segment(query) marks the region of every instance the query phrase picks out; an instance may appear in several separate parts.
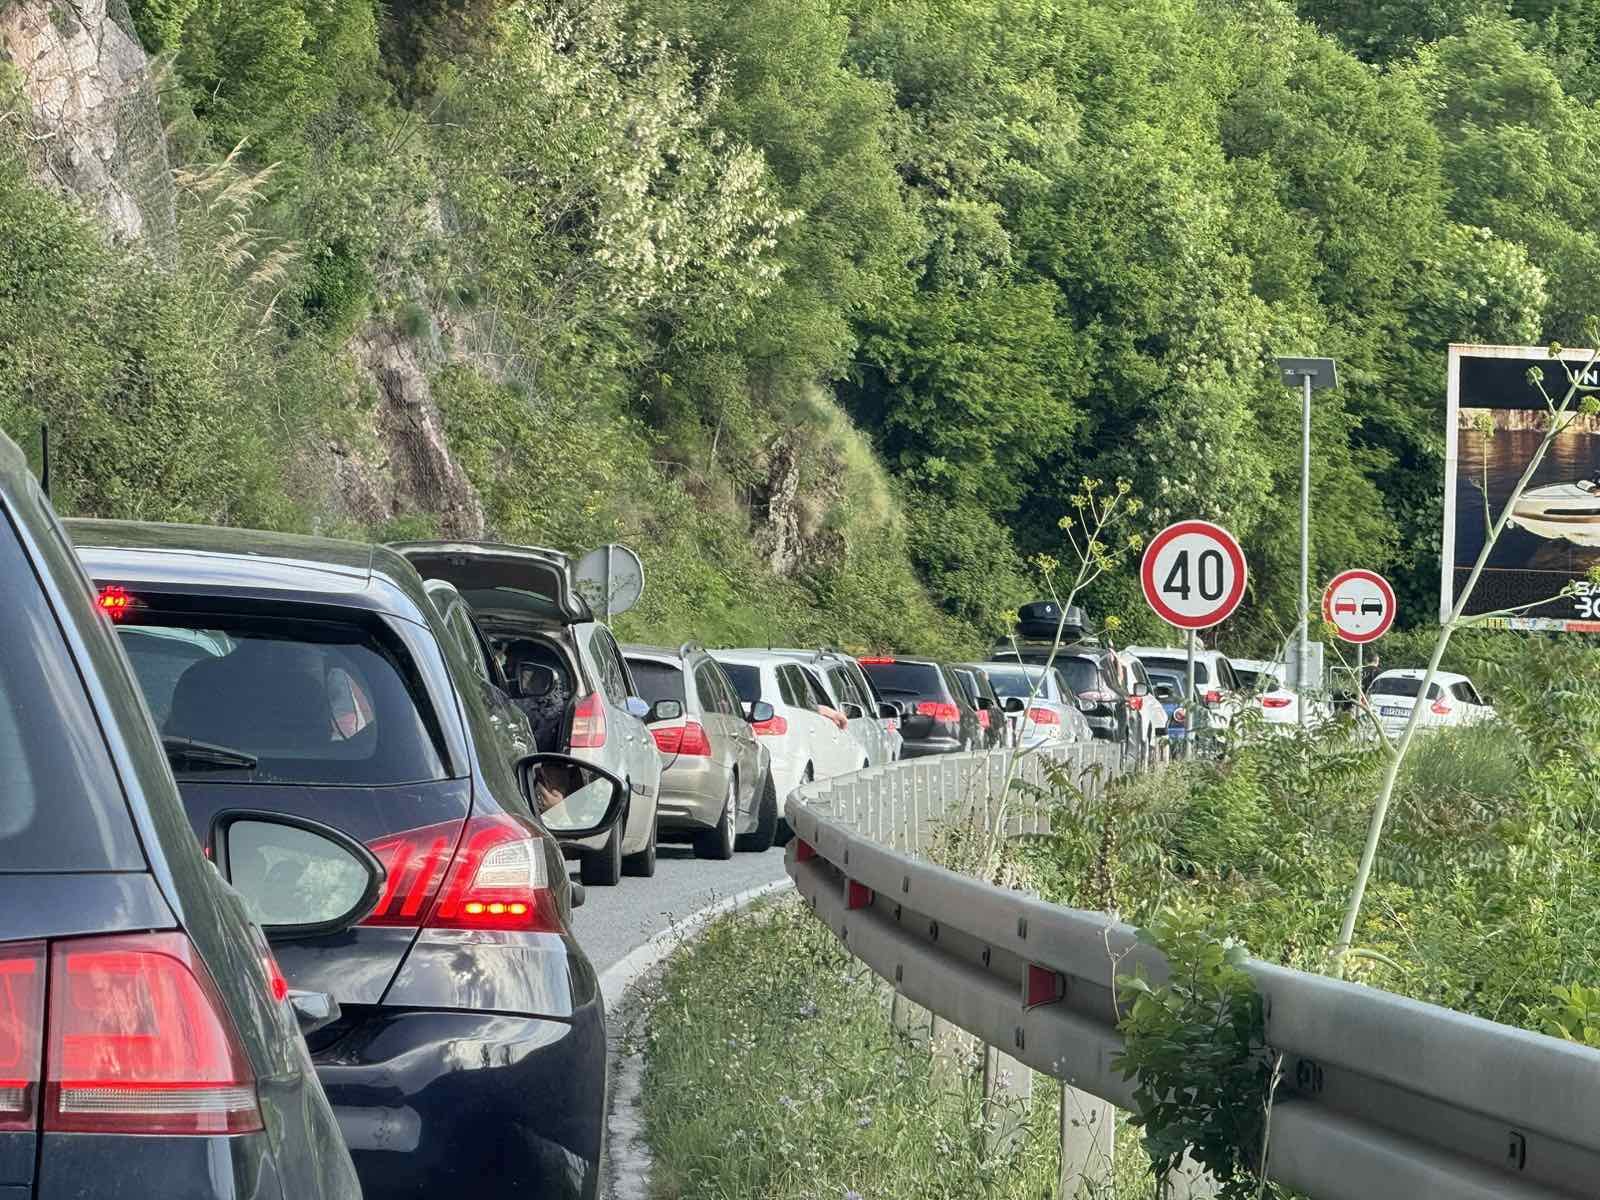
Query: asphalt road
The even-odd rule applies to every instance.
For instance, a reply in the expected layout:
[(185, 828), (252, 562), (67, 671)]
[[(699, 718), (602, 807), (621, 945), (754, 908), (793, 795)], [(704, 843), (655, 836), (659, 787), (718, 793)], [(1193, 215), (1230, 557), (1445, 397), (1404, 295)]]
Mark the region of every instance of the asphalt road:
[(656, 933), (716, 901), (754, 888), (784, 876), (784, 851), (778, 847), (761, 854), (736, 853), (733, 859), (724, 862), (696, 859), (688, 846), (660, 846), (656, 876), (647, 880), (625, 876), (615, 887), (587, 887), (585, 904), (573, 913), (575, 933), (597, 971), (602, 972)]

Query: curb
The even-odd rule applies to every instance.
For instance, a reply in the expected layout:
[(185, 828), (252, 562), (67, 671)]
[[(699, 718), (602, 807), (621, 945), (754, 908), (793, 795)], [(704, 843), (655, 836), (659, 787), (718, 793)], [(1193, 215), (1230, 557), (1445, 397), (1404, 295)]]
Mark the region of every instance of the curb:
[(604, 1200), (650, 1200), (653, 1157), (646, 1142), (640, 1105), (644, 1067), (642, 1050), (625, 1048), (633, 1041), (629, 1036), (646, 1014), (634, 1004), (633, 987), (656, 970), (675, 951), (720, 916), (748, 907), (762, 899), (794, 888), (792, 878), (786, 877), (711, 904), (655, 935), (600, 974), (600, 986), (607, 1014), (607, 1080), (606, 1145), (601, 1166), (600, 1197)]

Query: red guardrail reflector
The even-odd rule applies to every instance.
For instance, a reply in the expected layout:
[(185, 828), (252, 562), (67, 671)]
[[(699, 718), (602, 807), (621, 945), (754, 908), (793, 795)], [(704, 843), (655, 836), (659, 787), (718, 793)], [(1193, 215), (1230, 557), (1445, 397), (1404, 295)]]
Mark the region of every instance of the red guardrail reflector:
[(1065, 977), (1060, 973), (1038, 965), (1030, 963), (1027, 972), (1025, 1008), (1029, 1009), (1058, 1002), (1064, 998), (1066, 985)]
[(817, 853), (814, 847), (809, 843), (803, 840), (796, 840), (796, 860), (799, 862), (805, 862), (816, 858)]
[(862, 884), (853, 880), (847, 880), (847, 909), (853, 910), (870, 906), (874, 897), (874, 891)]

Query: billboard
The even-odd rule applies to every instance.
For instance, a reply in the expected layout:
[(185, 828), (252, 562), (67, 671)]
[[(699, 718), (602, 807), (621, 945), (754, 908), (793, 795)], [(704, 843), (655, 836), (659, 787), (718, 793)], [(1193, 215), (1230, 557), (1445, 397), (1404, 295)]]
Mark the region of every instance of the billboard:
[[(1529, 368), (1540, 367), (1545, 388), (1558, 404), (1569, 387), (1566, 369), (1543, 348), (1457, 345), (1449, 349), (1441, 603), (1441, 621), (1448, 616), (1486, 542), (1489, 523), (1498, 519), (1549, 426), (1544, 396), (1528, 378)], [(1555, 440), (1512, 513), (1465, 611), (1470, 615), (1519, 610), (1492, 623), (1510, 628), (1600, 633), (1600, 587), (1585, 582), (1585, 575), (1600, 562), (1600, 418), (1577, 415)], [(1576, 370), (1591, 362), (1591, 351), (1563, 350), (1562, 358)], [(1568, 584), (1575, 584), (1575, 595), (1559, 596)]]

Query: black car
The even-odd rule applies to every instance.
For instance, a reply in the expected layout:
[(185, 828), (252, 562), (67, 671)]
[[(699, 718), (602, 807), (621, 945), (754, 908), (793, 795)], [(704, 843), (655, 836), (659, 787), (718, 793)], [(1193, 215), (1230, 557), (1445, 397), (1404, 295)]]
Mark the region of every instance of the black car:
[[(298, 1028), (296, 1001), (314, 1009), (314, 998), (292, 996), (242, 898), (207, 863), (186, 822), (171, 773), (117, 640), (64, 536), (15, 446), (0, 435), (0, 587), (8, 616), (0, 625), (0, 1196), (12, 1200), (93, 1200), (98, 1197), (166, 1197), (213, 1200), (253, 1197), (359, 1200), (361, 1188)], [(306, 831), (304, 844), (321, 847), (331, 863), (360, 848)], [(238, 836), (270, 840), (286, 828), (253, 821)], [(279, 918), (295, 920), (293, 895), (278, 895)], [(346, 856), (360, 884), (376, 877)], [(357, 895), (345, 913), (361, 911)]]
[[(604, 1115), (605, 1027), (597, 976), (569, 929), (573, 894), (548, 814), (540, 818), (496, 737), (476, 676), (409, 563), (384, 547), (266, 533), (125, 523), (74, 522), (70, 530), (96, 583), (121, 598), (120, 634), (160, 729), (166, 735), (192, 829), (204, 841), (222, 813), (261, 809), (331, 824), (361, 839), (384, 866), (385, 882), (372, 914), (353, 929), (283, 943), (278, 956), (292, 985), (332, 994), (343, 1015), (309, 1039), (312, 1055), (369, 1199), (591, 1197), (596, 1194)], [(623, 810), (621, 782), (560, 756), (535, 756), (566, 771), (591, 816), (565, 820), (559, 832), (605, 833)]]
[(1054, 665), (1066, 679), (1077, 697), (1095, 739), (1125, 744), (1129, 738), (1130, 718), (1129, 697), (1119, 682), (1120, 677), (1111, 650), (1078, 646), (1058, 653)]
[(980, 666), (960, 663), (953, 668), (967, 698), (976, 710), (986, 738), (986, 748), (1004, 747), (1009, 741), (1009, 727), (1002, 702), (992, 685), (987, 672)]
[(878, 694), (885, 700), (899, 703), (903, 709), (900, 729), (903, 739), (902, 757), (914, 757), (979, 749), (987, 745), (987, 735), (980, 722), (977, 712), (951, 667), (933, 660), (897, 657), (864, 657), (858, 660)]

